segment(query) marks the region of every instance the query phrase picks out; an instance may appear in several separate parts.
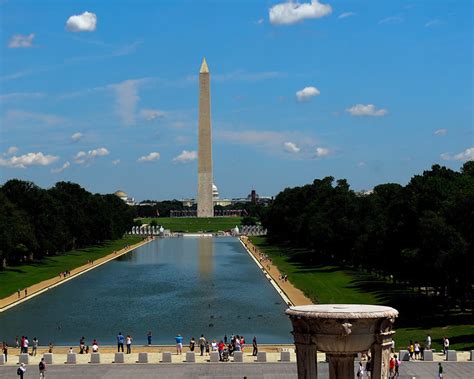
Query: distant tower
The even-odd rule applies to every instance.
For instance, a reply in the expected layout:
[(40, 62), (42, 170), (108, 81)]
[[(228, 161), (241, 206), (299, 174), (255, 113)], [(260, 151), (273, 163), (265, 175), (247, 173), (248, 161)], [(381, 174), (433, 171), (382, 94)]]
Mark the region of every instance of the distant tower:
[(204, 57), (201, 67), (199, 77), (199, 110), (198, 131), (199, 135), (198, 158), (198, 190), (197, 217), (214, 217), (213, 200), (213, 191), (212, 154), (211, 129), (210, 96), (210, 76), (208, 66)]

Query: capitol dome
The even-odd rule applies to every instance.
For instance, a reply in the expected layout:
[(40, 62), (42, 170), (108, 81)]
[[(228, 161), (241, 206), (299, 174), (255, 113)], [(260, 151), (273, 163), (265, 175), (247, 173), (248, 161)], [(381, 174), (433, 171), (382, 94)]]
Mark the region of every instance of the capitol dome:
[(121, 198), (125, 198), (125, 199), (127, 198), (127, 194), (124, 192), (120, 190), (117, 191), (113, 194)]
[(212, 186), (212, 191), (213, 199), (218, 199), (219, 197), (219, 192), (217, 187), (214, 183)]

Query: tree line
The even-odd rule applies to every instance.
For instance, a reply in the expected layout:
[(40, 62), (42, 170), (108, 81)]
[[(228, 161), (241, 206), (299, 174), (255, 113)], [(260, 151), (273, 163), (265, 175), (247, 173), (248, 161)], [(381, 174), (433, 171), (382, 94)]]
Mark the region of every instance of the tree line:
[(53, 188), (43, 189), (31, 182), (14, 179), (6, 182), (0, 189), (0, 269), (10, 264), (17, 264), (23, 261), (40, 259), (46, 256), (60, 254), (73, 249), (82, 248), (101, 243), (106, 240), (121, 238), (125, 232), (129, 230), (133, 224), (134, 211), (119, 198), (113, 194), (103, 195), (90, 193), (77, 184), (66, 182), (58, 182)]
[(459, 172), (437, 165), (419, 175), (415, 175), (406, 186), (392, 183), (378, 185), (369, 193), (358, 193), (351, 190), (345, 178), (335, 181), (332, 176), (314, 180), (312, 184), (300, 187), (288, 188), (278, 194), (263, 219), (263, 224), (268, 230), (268, 238), (275, 243), (304, 248), (305, 253), (298, 258), (309, 264), (333, 264), (365, 269), (371, 272), (441, 297), (449, 306), (472, 307), (473, 297), (474, 259), (474, 160), (464, 163)]

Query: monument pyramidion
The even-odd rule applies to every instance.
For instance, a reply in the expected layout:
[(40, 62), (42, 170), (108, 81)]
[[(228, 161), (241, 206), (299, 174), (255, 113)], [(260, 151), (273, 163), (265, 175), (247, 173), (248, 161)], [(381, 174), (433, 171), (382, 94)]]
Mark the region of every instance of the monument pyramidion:
[(198, 130), (199, 137), (198, 146), (198, 180), (197, 217), (214, 217), (212, 186), (213, 184), (212, 158), (211, 120), (210, 99), (210, 75), (206, 60), (204, 57), (199, 74), (199, 107)]

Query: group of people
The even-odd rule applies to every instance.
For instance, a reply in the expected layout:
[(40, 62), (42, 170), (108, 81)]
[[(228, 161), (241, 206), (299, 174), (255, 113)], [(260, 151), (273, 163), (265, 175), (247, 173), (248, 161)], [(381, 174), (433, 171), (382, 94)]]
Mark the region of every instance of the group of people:
[[(17, 290), (17, 294), (18, 300), (21, 296), (21, 290), (19, 287)], [(28, 291), (26, 287), (24, 290), (24, 297), (27, 297), (28, 295)]]
[(285, 282), (288, 281), (288, 276), (285, 274), (286, 275), (280, 274), (278, 279), (281, 281)]
[[(133, 339), (131, 335), (127, 335), (126, 337), (123, 336), (121, 332), (119, 332), (117, 336), (117, 351), (120, 352), (124, 352), (124, 341), (126, 345), (126, 354), (131, 354), (131, 347)], [(149, 333), (148, 337), (149, 345), (151, 344), (151, 336)]]
[[(430, 334), (428, 334), (425, 340), (424, 344), (416, 340), (413, 342), (411, 339), (407, 347), (410, 359), (417, 360), (424, 360), (424, 352), (427, 350), (432, 350), (432, 338)], [(450, 342), (448, 337), (444, 336), (442, 340), (442, 346), (443, 354), (446, 355), (449, 349)]]
[(260, 262), (262, 266), (266, 266), (267, 270), (268, 268), (269, 270), (272, 263), (272, 262), (271, 258), (266, 254), (261, 252), (259, 252), (259, 262)]
[[(31, 342), (32, 349), (30, 354), (29, 352), (30, 342), (27, 336), (22, 336), (20, 340), (18, 336), (16, 336), (15, 341), (15, 346), (20, 349), (20, 353), (29, 354), (33, 356), (36, 356), (39, 343), (38, 339), (35, 336)], [(8, 346), (5, 340), (2, 344), (2, 348), (3, 352), (7, 357), (8, 354)]]
[[(205, 354), (209, 355), (211, 351), (219, 352), (219, 357), (221, 361), (228, 360), (228, 357), (233, 355), (234, 351), (243, 351), (246, 343), (244, 336), (232, 335), (229, 340), (226, 334), (218, 343), (215, 338), (211, 341), (205, 338), (205, 337), (202, 333), (200, 337), (197, 341), (194, 337), (191, 337), (189, 344), (189, 351), (194, 352), (198, 346), (201, 357)], [(180, 333), (175, 338), (177, 355), (181, 355), (183, 350), (183, 338)], [(256, 356), (258, 352), (257, 338), (254, 336), (252, 341), (253, 355)]]
[[(41, 379), (45, 379), (46, 371), (46, 363), (43, 357), (41, 359), (38, 365), (39, 373), (39, 378)], [(21, 363), (19, 367), (17, 369), (17, 375), (22, 379), (24, 378), (24, 375), (26, 371), (26, 367), (24, 363)]]
[(59, 278), (65, 278), (70, 276), (71, 274), (72, 273), (68, 270), (66, 270), (59, 273)]
[(407, 349), (409, 353), (410, 359), (419, 360), (424, 360), (424, 357), (425, 345), (421, 344), (417, 341), (413, 342), (414, 341), (410, 340)]
[(365, 367), (362, 362), (359, 362), (359, 366), (358, 368), (357, 375), (356, 373), (357, 378), (363, 378), (365, 374), (368, 377), (366, 378), (371, 378), (372, 368), (372, 363), (371, 358), (372, 357), (368, 356), (366, 364), (365, 363)]

